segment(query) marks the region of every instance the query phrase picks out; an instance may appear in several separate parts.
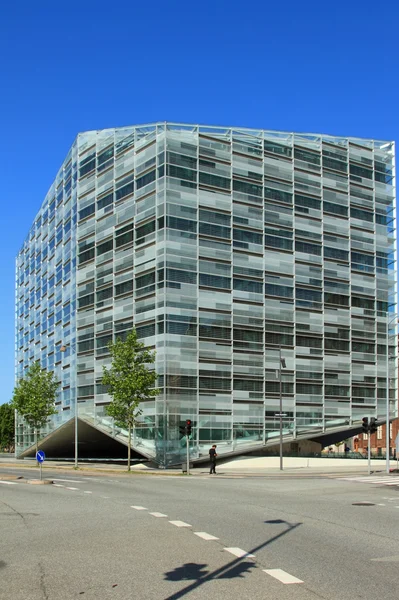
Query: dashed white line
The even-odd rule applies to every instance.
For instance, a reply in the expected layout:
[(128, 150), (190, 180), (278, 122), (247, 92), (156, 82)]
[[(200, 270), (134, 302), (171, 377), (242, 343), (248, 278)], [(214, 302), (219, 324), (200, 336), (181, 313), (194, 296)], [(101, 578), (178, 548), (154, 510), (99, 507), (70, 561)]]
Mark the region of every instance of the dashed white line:
[(71, 487), (67, 487), (66, 485), (66, 489), (72, 490), (74, 491), (79, 490), (79, 488)]
[(194, 532), (195, 535), (207, 541), (216, 540), (220, 539), (218, 538), (205, 532)]
[(59, 487), (61, 488), (66, 487), (62, 484), (58, 484), (56, 483), (52, 485), (55, 487)]
[(244, 550), (241, 549), (236, 547), (231, 547), (233, 548), (224, 548), (224, 550), (232, 554), (237, 557), (242, 558), (244, 557), (249, 558), (255, 558), (255, 555), (249, 553)]
[(160, 518), (168, 517), (166, 516), (168, 515), (158, 512), (150, 512), (152, 513), (148, 513), (155, 517)]
[(170, 521), (168, 522), (178, 527), (191, 527), (191, 525), (186, 523), (182, 521), (177, 520), (175, 521)]
[(17, 484), (17, 482), (7, 481), (0, 481), (1, 484), (9, 485), (13, 485)]
[(146, 510), (148, 509), (142, 506), (139, 506), (133, 505), (130, 507), (136, 510)]
[(84, 491), (85, 494), (92, 494), (92, 491)]
[(377, 506), (385, 506), (385, 503), (378, 503)]
[(303, 581), (293, 576), (286, 572), (281, 569), (264, 569), (264, 573), (265, 572), (281, 582), (285, 584), (290, 584), (303, 583)]

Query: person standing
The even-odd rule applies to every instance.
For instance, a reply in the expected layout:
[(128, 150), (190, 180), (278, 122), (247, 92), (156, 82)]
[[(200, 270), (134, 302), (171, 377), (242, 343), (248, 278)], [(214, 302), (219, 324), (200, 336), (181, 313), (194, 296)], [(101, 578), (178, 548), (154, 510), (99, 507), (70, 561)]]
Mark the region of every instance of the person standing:
[(217, 446), (215, 445), (214, 445), (210, 448), (209, 452), (210, 460), (210, 474), (216, 474), (216, 461), (217, 455), (216, 450)]

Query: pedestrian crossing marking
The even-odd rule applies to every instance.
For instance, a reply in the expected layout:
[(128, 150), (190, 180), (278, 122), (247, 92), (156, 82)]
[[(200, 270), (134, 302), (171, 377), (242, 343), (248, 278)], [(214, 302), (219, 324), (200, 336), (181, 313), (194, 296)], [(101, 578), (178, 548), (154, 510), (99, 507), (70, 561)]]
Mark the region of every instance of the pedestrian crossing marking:
[(362, 483), (367, 483), (376, 485), (395, 486), (399, 486), (399, 479), (394, 479), (391, 477), (377, 476), (370, 476), (366, 477), (362, 476), (356, 477), (341, 477), (338, 479), (345, 481), (350, 481)]

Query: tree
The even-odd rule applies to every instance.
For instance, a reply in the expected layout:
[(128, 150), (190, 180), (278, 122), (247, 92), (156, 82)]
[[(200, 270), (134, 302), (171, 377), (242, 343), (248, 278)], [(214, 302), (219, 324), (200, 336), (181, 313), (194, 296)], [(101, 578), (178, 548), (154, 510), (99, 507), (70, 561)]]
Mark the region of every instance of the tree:
[(148, 400), (158, 394), (159, 390), (154, 387), (158, 376), (154, 371), (149, 369), (148, 365), (153, 364), (155, 360), (155, 353), (145, 349), (144, 344), (138, 341), (135, 328), (127, 336), (125, 341), (119, 338), (109, 344), (109, 349), (112, 359), (111, 366), (108, 370), (104, 365), (103, 370), (102, 384), (108, 387), (108, 391), (112, 398), (111, 402), (106, 408), (107, 414), (114, 418), (116, 425), (128, 428), (128, 471), (130, 471), (131, 459), (131, 437), (138, 418), (142, 413), (140, 406), (141, 402)]
[(14, 389), (11, 405), (25, 420), (35, 430), (35, 441), (36, 453), (38, 449), (38, 430), (46, 424), (49, 416), (56, 414), (55, 401), (60, 383), (56, 381), (54, 373), (40, 367), (40, 362), (35, 362), (29, 368), (24, 378), (21, 378)]
[(15, 413), (10, 403), (6, 403), (1, 405), (0, 406), (0, 448), (4, 448), (10, 452), (14, 449), (15, 433)]

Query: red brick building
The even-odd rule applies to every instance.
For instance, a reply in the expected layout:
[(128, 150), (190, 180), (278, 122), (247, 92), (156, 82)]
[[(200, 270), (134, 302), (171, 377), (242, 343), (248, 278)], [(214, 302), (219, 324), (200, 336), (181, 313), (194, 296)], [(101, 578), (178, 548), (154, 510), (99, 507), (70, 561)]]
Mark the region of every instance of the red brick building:
[[(359, 434), (353, 438), (353, 450), (356, 451), (367, 454), (367, 449), (369, 441), (368, 437), (371, 438), (370, 448), (372, 454), (386, 456), (386, 425), (378, 426), (377, 432), (371, 435), (365, 434)], [(395, 419), (390, 424), (390, 455), (393, 456), (396, 451), (396, 445), (395, 443), (396, 437), (399, 431), (399, 419)]]

